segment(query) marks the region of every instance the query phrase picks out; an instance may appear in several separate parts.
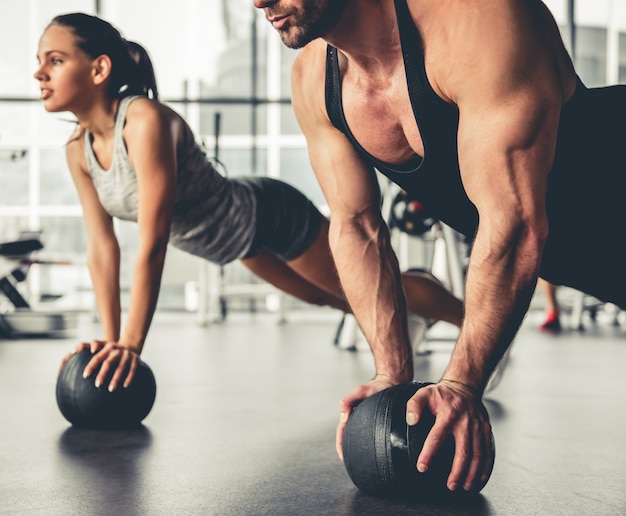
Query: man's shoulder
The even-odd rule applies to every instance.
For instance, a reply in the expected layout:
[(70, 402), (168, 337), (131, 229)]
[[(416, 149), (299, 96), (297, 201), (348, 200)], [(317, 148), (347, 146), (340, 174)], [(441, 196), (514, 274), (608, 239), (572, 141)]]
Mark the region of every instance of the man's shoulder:
[(323, 65), (325, 63), (327, 44), (323, 39), (319, 38), (312, 41), (299, 50), (298, 54), (294, 62), (294, 67), (300, 67), (304, 71), (312, 67)]
[(308, 118), (316, 120), (326, 116), (325, 104), (326, 52), (327, 45), (325, 41), (319, 39), (311, 42), (301, 49), (293, 64), (292, 73), (292, 86), (291, 90), (292, 104), (301, 124)]
[(308, 83), (311, 81), (318, 81), (325, 76), (326, 56), (327, 43), (321, 39), (318, 39), (311, 42), (301, 49), (293, 63), (292, 74), (293, 79), (296, 83), (304, 81)]

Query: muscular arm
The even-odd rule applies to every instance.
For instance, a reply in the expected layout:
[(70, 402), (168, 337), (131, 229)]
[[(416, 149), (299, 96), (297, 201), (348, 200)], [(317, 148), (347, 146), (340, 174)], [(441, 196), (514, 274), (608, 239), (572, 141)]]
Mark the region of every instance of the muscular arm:
[[(376, 369), (376, 377), (371, 383), (356, 388), (340, 405), (344, 423), (354, 402), (388, 386), (412, 380), (413, 366), (406, 322), (406, 305), (400, 279), (399, 265), (390, 244), (389, 231), (380, 213), (380, 193), (375, 172), (364, 164), (343, 134), (331, 125), (325, 110), (323, 91), (323, 61), (324, 49), (319, 41), (304, 49), (294, 65), (292, 76), (292, 99), (295, 112), (307, 141), (311, 162), (331, 211), (329, 240), (342, 286), (356, 318), (372, 350)], [(338, 452), (343, 428), (340, 424), (338, 431)], [(300, 65), (304, 60), (308, 60), (306, 69)]]
[[(527, 310), (537, 280), (544, 244), (548, 230), (545, 206), (546, 184), (553, 153), (551, 131), (557, 118), (549, 106), (534, 104), (521, 99), (517, 105), (495, 104), (484, 108), (490, 111), (477, 122), (468, 114), (468, 120), (461, 125), (459, 137), (462, 176), (466, 190), (478, 209), (480, 222), (475, 239), (467, 273), (465, 322), (444, 377), (461, 381), (482, 392), (491, 373), (517, 331)], [(498, 120), (507, 120), (511, 131), (498, 129)], [(541, 113), (530, 114), (535, 109)], [(486, 129), (493, 123), (492, 131)]]
[[(323, 138), (311, 146), (311, 160), (331, 210), (329, 242), (345, 294), (373, 353), (377, 377), (394, 384), (412, 380), (413, 373), (406, 321), (406, 304), (401, 282), (398, 261), (391, 247), (388, 228), (380, 214), (380, 193), (374, 171), (366, 169), (347, 145), (336, 137), (334, 142)], [(332, 160), (327, 159), (329, 150), (344, 167), (340, 170), (332, 166)], [(324, 152), (315, 150), (321, 142)]]
[[(460, 115), (458, 142), (461, 177), (468, 196), (476, 206), (479, 214), (479, 224), (467, 273), (465, 322), (444, 377), (462, 381), (482, 392), (490, 374), (516, 333), (527, 310), (536, 282), (548, 229), (545, 202), (548, 175), (553, 162), (560, 111), (563, 101), (563, 80), (545, 35), (537, 29), (536, 13), (497, 6), (494, 12), (488, 11), (475, 19), (464, 20), (463, 27), (471, 27), (459, 36), (459, 48), (471, 49), (464, 55), (462, 50), (456, 62), (463, 63), (442, 76), (443, 92), (458, 106)], [(480, 23), (488, 23), (489, 15), (502, 19), (501, 28), (485, 27), (480, 31)], [(498, 45), (491, 44), (494, 38), (500, 41)]]
[[(458, 106), (460, 116), (458, 136), (459, 165), (464, 188), (479, 212), (479, 224), (468, 268), (464, 322), (448, 366), (439, 385), (418, 394), (407, 404), (408, 411), (418, 414), (427, 405), (437, 418), (418, 459), (418, 470), (430, 462), (443, 438), (452, 433), (456, 446), (454, 463), (448, 481), (451, 489), (461, 485), (467, 490), (486, 480), (493, 457), (489, 460), (490, 425), (479, 401), (489, 376), (515, 335), (527, 310), (536, 282), (548, 229), (545, 202), (548, 175), (553, 162), (560, 111), (573, 77), (559, 46), (554, 44), (554, 34), (543, 30), (549, 25), (536, 4), (511, 0), (480, 2), (480, 9), (461, 2), (449, 2), (447, 14), (448, 25), (441, 29), (442, 39), (431, 38), (430, 54), (426, 54), (430, 80), (440, 95)], [(440, 65), (443, 53), (454, 66)]]

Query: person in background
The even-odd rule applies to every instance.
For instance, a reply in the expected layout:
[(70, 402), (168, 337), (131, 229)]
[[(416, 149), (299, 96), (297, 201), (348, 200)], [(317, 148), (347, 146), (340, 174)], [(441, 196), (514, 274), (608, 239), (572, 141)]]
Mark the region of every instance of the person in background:
[(544, 322), (538, 327), (543, 331), (557, 333), (561, 331), (560, 314), (560, 307), (557, 296), (557, 286), (549, 282), (539, 278), (537, 285), (541, 290), (543, 292), (546, 305), (545, 308), (545, 313), (546, 317)]

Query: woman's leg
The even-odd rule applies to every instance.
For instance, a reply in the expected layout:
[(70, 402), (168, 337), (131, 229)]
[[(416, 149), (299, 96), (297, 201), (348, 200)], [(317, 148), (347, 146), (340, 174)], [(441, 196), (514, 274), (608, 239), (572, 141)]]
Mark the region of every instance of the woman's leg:
[[(294, 297), (313, 304), (331, 306), (346, 312), (351, 311), (345, 299), (328, 244), (329, 221), (324, 218), (317, 237), (304, 253), (297, 258), (286, 263), (272, 254), (264, 253), (242, 261), (253, 273)], [(455, 297), (438, 281), (427, 272), (404, 272), (402, 278), (409, 312), (421, 316), (430, 321), (444, 320), (460, 327), (463, 317), (463, 302)]]
[(345, 301), (345, 297), (341, 287), (338, 275), (328, 242), (329, 220), (324, 218), (321, 222), (319, 231), (317, 237), (302, 254), (296, 258), (287, 262), (290, 268), (308, 281), (316, 285), (321, 289), (332, 294), (332, 295)]
[(243, 264), (258, 277), (273, 285), (282, 291), (302, 301), (315, 305), (333, 307), (345, 312), (350, 312), (349, 308), (343, 297), (337, 296), (330, 292), (326, 291), (307, 280), (276, 255), (266, 252), (262, 252), (252, 257), (241, 260)]
[(407, 308), (409, 312), (418, 315), (432, 322), (439, 321), (445, 321), (460, 327), (462, 323), (464, 314), (464, 306), (462, 301), (456, 297), (429, 273), (418, 271), (407, 271), (401, 275), (407, 301)]
[[(402, 274), (402, 281), (407, 301), (407, 308), (410, 313), (420, 316), (432, 322), (442, 320), (460, 327), (464, 313), (463, 302), (450, 293), (444, 286), (429, 273), (420, 271), (407, 271)], [(328, 220), (324, 220), (318, 237), (310, 247), (298, 258), (288, 263), (293, 269), (313, 283), (328, 291), (333, 292), (335, 296), (343, 296), (335, 266), (328, 245), (328, 232), (329, 224)]]

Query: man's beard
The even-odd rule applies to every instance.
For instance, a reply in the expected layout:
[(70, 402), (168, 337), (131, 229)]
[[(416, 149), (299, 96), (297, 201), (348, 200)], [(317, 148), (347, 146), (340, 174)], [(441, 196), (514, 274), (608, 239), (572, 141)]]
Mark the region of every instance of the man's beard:
[(286, 46), (293, 49), (298, 49), (303, 47), (310, 42), (324, 35), (335, 26), (343, 14), (345, 10), (348, 0), (313, 0), (306, 4), (304, 10), (297, 20), (297, 26), (292, 26), (286, 31), (279, 31), (281, 39)]

